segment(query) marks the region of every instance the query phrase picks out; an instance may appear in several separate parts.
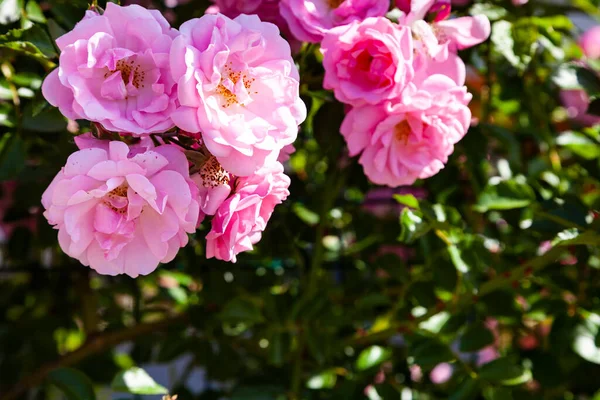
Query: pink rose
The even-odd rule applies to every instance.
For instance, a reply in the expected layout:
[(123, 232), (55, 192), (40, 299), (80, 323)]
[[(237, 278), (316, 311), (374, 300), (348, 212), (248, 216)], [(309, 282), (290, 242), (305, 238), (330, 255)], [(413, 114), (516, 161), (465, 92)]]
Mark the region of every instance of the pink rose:
[(361, 22), (355, 21), (348, 25), (334, 28), (325, 35), (321, 48), (325, 73), (323, 85), (327, 89), (333, 89), (335, 96), (339, 101), (356, 106), (367, 103), (374, 104), (398, 97), (413, 76), (412, 60), (413, 50), (411, 33), (410, 29), (404, 26), (399, 26), (382, 17), (368, 18)]
[(559, 96), (564, 107), (566, 108), (568, 116), (575, 122), (584, 126), (592, 126), (596, 124), (600, 124), (600, 116), (587, 113), (588, 108), (590, 103), (590, 99), (586, 92), (582, 89), (565, 89), (560, 91)]
[(282, 16), (279, 9), (279, 0), (213, 0), (214, 6), (208, 8), (206, 13), (213, 14), (220, 13), (230, 18), (235, 18), (241, 14), (246, 14), (248, 15), (255, 14), (259, 17), (261, 21), (273, 23), (277, 25), (283, 35), (288, 41), (293, 51), (299, 51), (302, 43), (295, 39), (290, 30), (286, 21)]
[(384, 16), (390, 7), (390, 0), (281, 0), (280, 5), (281, 14), (287, 22), (292, 33), (298, 40), (316, 43), (320, 42), (325, 34), (331, 29), (337, 26), (346, 25), (354, 21), (360, 21), (369, 17), (373, 17)]
[(600, 26), (595, 26), (585, 32), (581, 37), (579, 41), (580, 46), (585, 56), (590, 59), (600, 59)]
[(297, 136), (298, 126), (306, 117), (306, 108), (299, 96), (299, 75), (291, 56), (289, 44), (280, 35), (276, 25), (260, 21), (256, 16), (241, 15), (233, 20), (220, 15), (205, 15), (199, 19), (193, 19), (181, 25), (181, 35), (174, 41), (171, 53), (171, 70), (179, 86), (178, 95), (181, 106), (171, 116), (178, 127), (192, 133), (201, 132), (204, 144), (226, 170), (238, 176), (250, 175), (264, 164), (267, 157), (273, 153), (275, 159), (281, 148), (293, 142)]
[(402, 101), (397, 103), (389, 102), (376, 106), (369, 105), (353, 108), (346, 116), (341, 127), (341, 132), (346, 139), (351, 157), (362, 152), (359, 162), (363, 165), (365, 173), (372, 182), (393, 187), (412, 184), (415, 180), (430, 177), (443, 168), (456, 143), (465, 135), (470, 124), (471, 114), (467, 105), (471, 97), (464, 86), (458, 86), (448, 77), (441, 75), (433, 75), (423, 82), (419, 90), (406, 91)]
[(236, 262), (236, 254), (253, 249), (253, 245), (259, 241), (267, 223), (270, 218), (275, 206), (285, 200), (289, 194), (288, 188), (291, 180), (283, 172), (283, 166), (278, 162), (274, 162), (267, 165), (251, 176), (238, 178), (234, 185), (235, 191), (219, 208), (213, 218), (211, 230), (206, 237), (207, 241), (206, 250), (207, 258), (214, 257), (221, 260)]
[[(440, 52), (444, 53), (449, 50), (453, 52), (474, 46), (483, 42), (490, 36), (491, 26), (488, 18), (482, 14), (471, 17), (466, 17), (443, 19), (449, 15), (449, 5), (444, 1), (436, 4), (436, 0), (411, 1), (411, 10), (407, 15), (399, 19), (399, 23), (408, 25), (412, 28), (415, 39), (419, 43), (414, 46), (421, 53), (425, 53), (431, 57), (437, 57)], [(429, 24), (423, 20), (430, 11), (437, 11), (438, 15), (433, 23)], [(448, 50), (443, 50), (446, 46)]]
[(440, 363), (433, 368), (430, 373), (430, 377), (431, 381), (435, 384), (442, 384), (447, 382), (452, 376), (453, 372), (453, 368), (451, 364), (447, 363)]
[(114, 141), (109, 143), (108, 151), (102, 148), (88, 148), (74, 152), (42, 196), (42, 204), (46, 210), (44, 215), (58, 231), (59, 244), (65, 253), (101, 274), (114, 275), (124, 273), (132, 277), (149, 274), (156, 268), (159, 262), (167, 263), (173, 259), (180, 248), (188, 243), (187, 233), (194, 232), (200, 218), (196, 187), (189, 177), (187, 159), (176, 145), (163, 146), (132, 156), (127, 145), (122, 142)]
[(173, 38), (177, 36), (177, 31), (169, 27), (168, 23), (157, 10), (148, 10), (136, 5), (122, 7), (109, 2), (103, 16), (89, 11), (84, 19), (77, 24), (73, 30), (58, 38), (56, 42), (61, 51), (59, 67), (50, 73), (44, 82), (42, 89), (45, 98), (69, 119), (85, 119), (101, 123), (106, 130), (141, 134), (164, 131), (174, 127), (169, 115), (175, 110), (176, 93), (175, 84), (170, 75), (168, 57)]

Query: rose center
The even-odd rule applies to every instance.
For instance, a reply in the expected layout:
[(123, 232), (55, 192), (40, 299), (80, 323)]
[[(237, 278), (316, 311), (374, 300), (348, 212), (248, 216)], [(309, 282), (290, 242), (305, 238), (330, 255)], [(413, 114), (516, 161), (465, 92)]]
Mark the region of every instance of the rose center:
[(339, 7), (345, 0), (327, 0), (327, 2), (329, 6), (331, 9), (335, 9)]
[[(225, 103), (221, 107), (226, 108), (234, 104), (240, 104), (237, 94), (232, 91), (233, 88), (239, 81), (241, 79), (245, 88), (249, 93), (255, 78), (251, 78), (244, 72), (232, 70), (232, 62), (225, 66), (224, 74), (223, 72), (220, 83), (217, 87), (216, 92), (224, 97)], [(231, 82), (230, 85), (225, 86), (228, 79)], [(252, 93), (256, 94), (259, 92), (254, 92)], [(230, 86), (232, 89), (231, 89), (226, 86)]]
[(118, 187), (107, 193), (104, 199), (104, 204), (114, 211), (120, 214), (124, 214), (127, 212), (128, 198), (127, 196), (128, 188), (127, 184), (123, 183)]
[(412, 131), (410, 127), (410, 126), (406, 120), (403, 120), (394, 127), (394, 136), (396, 140), (402, 142), (403, 142), (405, 146), (408, 142), (409, 137)]
[(122, 59), (117, 62), (115, 70), (110, 71), (105, 74), (105, 78), (117, 71), (120, 71), (122, 79), (125, 85), (129, 84), (130, 80), (133, 86), (137, 89), (141, 87), (145, 87), (144, 83), (145, 79), (145, 71), (141, 69), (140, 65), (136, 64), (134, 60), (128, 60)]
[(224, 170), (220, 164), (214, 156), (211, 156), (202, 166), (199, 172), (201, 178), (203, 186), (207, 188), (214, 188), (218, 186), (223, 185), (229, 184), (230, 177), (226, 170)]

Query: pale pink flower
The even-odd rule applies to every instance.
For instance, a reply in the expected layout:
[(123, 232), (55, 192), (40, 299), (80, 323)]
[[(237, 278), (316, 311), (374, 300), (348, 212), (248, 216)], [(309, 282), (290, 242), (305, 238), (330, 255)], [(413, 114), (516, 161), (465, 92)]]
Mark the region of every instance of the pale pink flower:
[(294, 142), (298, 131), (298, 125), (306, 118), (306, 108), (299, 96), (299, 75), (291, 56), (289, 44), (279, 35), (279, 31), (274, 24), (262, 22), (255, 16), (241, 15), (233, 20), (220, 14), (189, 20), (180, 27), (181, 35), (174, 41), (171, 53), (171, 70), (179, 86), (178, 96), (181, 106), (171, 116), (178, 127), (192, 133), (201, 132), (205, 146), (228, 172), (240, 176), (250, 175), (263, 165), (267, 157), (272, 154), (276, 158), (281, 148)]
[(327, 89), (333, 89), (335, 96), (339, 101), (356, 106), (367, 103), (374, 104), (398, 97), (413, 77), (414, 72), (412, 65), (413, 49), (411, 33), (410, 29), (405, 26), (399, 26), (383, 17), (372, 17), (360, 22), (355, 21), (348, 25), (334, 28), (325, 35), (321, 47), (325, 72), (323, 86)]
[(376, 106), (368, 105), (353, 108), (346, 116), (341, 127), (341, 132), (346, 139), (351, 157), (362, 152), (359, 161), (363, 166), (366, 175), (372, 182), (393, 187), (412, 184), (415, 180), (430, 177), (441, 170), (454, 150), (454, 146), (466, 133), (470, 123), (471, 113), (467, 105), (471, 97), (464, 86), (458, 86), (448, 77), (441, 75), (433, 75), (423, 82), (418, 91), (407, 90), (401, 102), (389, 102)]
[(591, 28), (584, 33), (580, 38), (579, 43), (582, 50), (585, 56), (590, 59), (600, 59), (600, 25)]
[(280, 152), (277, 161), (281, 163), (283, 163), (289, 160), (292, 153), (293, 154), (296, 150), (293, 144), (291, 144), (283, 147)]
[(559, 96), (564, 107), (566, 108), (569, 118), (575, 122), (584, 126), (590, 126), (600, 124), (600, 117), (587, 112), (590, 103), (590, 99), (584, 89), (565, 89), (560, 91)]
[(453, 368), (451, 364), (447, 363), (440, 363), (433, 368), (430, 373), (430, 377), (431, 381), (435, 384), (442, 384), (448, 381), (452, 376), (453, 372)]
[(521, 6), (527, 4), (529, 0), (512, 0), (512, 4), (515, 6)]
[(50, 73), (44, 82), (42, 89), (44, 96), (69, 119), (85, 119), (101, 123), (106, 130), (121, 131), (141, 134), (164, 131), (174, 126), (169, 115), (175, 110), (176, 94), (175, 83), (169, 73), (169, 53), (172, 41), (177, 34), (157, 10), (149, 10), (136, 5), (122, 7), (110, 2), (102, 16), (89, 11), (73, 30), (58, 38), (56, 42), (61, 51), (59, 67)]
[(288, 41), (294, 53), (299, 50), (301, 46), (301, 42), (295, 39), (289, 28), (287, 23), (280, 12), (279, 6), (280, 0), (212, 0), (215, 4), (207, 9), (206, 13), (213, 14), (220, 13), (230, 18), (234, 18), (242, 14), (250, 15), (255, 14), (259, 17), (261, 21), (273, 23), (278, 26), (282, 34)]
[(59, 244), (65, 253), (101, 274), (114, 275), (124, 273), (132, 277), (148, 274), (154, 270), (160, 262), (169, 262), (188, 241), (187, 233), (194, 233), (200, 217), (196, 186), (189, 178), (187, 159), (176, 145), (162, 146), (131, 156), (129, 147), (124, 142), (114, 141), (109, 143), (108, 150), (98, 147), (85, 148), (72, 154), (42, 196), (42, 204), (46, 210), (44, 215), (58, 231)]
[(337, 26), (346, 25), (354, 21), (360, 21), (369, 17), (373, 17), (384, 16), (388, 10), (390, 5), (390, 0), (281, 0), (280, 5), (281, 14), (286, 20), (292, 33), (298, 40), (316, 43), (320, 42), (325, 34), (331, 29)]
[(254, 175), (236, 178), (234, 193), (224, 202), (219, 207), (212, 220), (211, 230), (206, 237), (206, 252), (207, 258), (215, 258), (226, 261), (236, 262), (236, 255), (241, 252), (252, 250), (254, 245), (259, 241), (268, 221), (271, 216), (275, 206), (285, 200), (289, 194), (288, 188), (291, 180), (283, 172), (283, 166), (277, 162), (273, 162), (258, 170)]
[[(471, 17), (463, 17), (448, 19), (442, 19), (448, 15), (449, 8), (445, 8), (445, 12), (439, 14), (438, 18), (431, 24), (424, 21), (425, 17), (435, 4), (437, 0), (412, 0), (410, 11), (407, 15), (399, 19), (399, 23), (409, 25), (417, 42), (415, 46), (420, 53), (424, 53), (428, 56), (436, 58), (448, 51), (454, 52), (480, 44), (488, 38), (491, 32), (491, 26), (488, 18), (482, 14)], [(450, 7), (445, 2), (443, 7)]]

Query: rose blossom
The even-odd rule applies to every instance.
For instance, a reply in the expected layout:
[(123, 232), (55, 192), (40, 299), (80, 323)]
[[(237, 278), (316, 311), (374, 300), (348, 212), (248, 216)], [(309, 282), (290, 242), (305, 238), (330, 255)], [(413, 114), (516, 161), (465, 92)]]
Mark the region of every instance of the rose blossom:
[(189, 179), (187, 159), (176, 145), (162, 146), (131, 156), (129, 147), (124, 142), (114, 141), (109, 143), (108, 150), (98, 147), (85, 148), (72, 154), (42, 196), (42, 204), (46, 210), (44, 216), (59, 230), (58, 237), (60, 246), (65, 253), (96, 270), (100, 274), (115, 275), (124, 273), (132, 277), (149, 274), (156, 268), (159, 262), (170, 262), (180, 248), (188, 243), (187, 233), (194, 232), (200, 217), (196, 185)]
[(50, 73), (44, 82), (42, 89), (45, 98), (69, 119), (85, 119), (101, 123), (106, 130), (128, 132), (139, 134), (165, 131), (174, 126), (169, 116), (175, 108), (176, 94), (174, 82), (169, 73), (168, 57), (172, 41), (177, 34), (157, 10), (148, 10), (136, 5), (122, 7), (109, 2), (103, 15), (88, 11), (85, 18), (77, 24), (73, 30), (58, 38), (56, 42), (61, 51), (59, 67)]
[(273, 153), (275, 159), (281, 148), (293, 142), (297, 136), (298, 126), (306, 117), (306, 108), (299, 96), (299, 75), (291, 56), (289, 44), (279, 35), (277, 27), (273, 24), (262, 22), (255, 16), (241, 15), (232, 20), (224, 15), (208, 15), (188, 21), (181, 26), (181, 35), (174, 41), (171, 53), (171, 67), (173, 75), (179, 85), (178, 97), (181, 104), (172, 117), (176, 125), (191, 133), (201, 132), (204, 144), (226, 170), (238, 176), (250, 175), (264, 164), (267, 157)]
[(333, 89), (335, 96), (339, 101), (356, 106), (365, 103), (376, 104), (388, 99), (397, 98), (413, 76), (412, 61), (413, 50), (411, 33), (410, 29), (404, 26), (399, 26), (382, 17), (365, 19), (362, 23), (355, 21), (348, 25), (334, 28), (326, 34), (321, 46), (325, 73), (323, 85), (327, 89)]
[(353, 108), (346, 116), (341, 127), (341, 132), (346, 139), (351, 157), (362, 152), (359, 162), (363, 165), (365, 173), (372, 182), (392, 187), (412, 184), (415, 180), (430, 177), (443, 168), (456, 143), (465, 135), (469, 126), (471, 115), (467, 105), (471, 98), (465, 87), (456, 85), (450, 78), (442, 75), (433, 75), (425, 80), (416, 92), (406, 94), (401, 102), (389, 102), (376, 106), (369, 105)]
[(275, 206), (285, 200), (289, 194), (288, 188), (291, 180), (283, 172), (283, 166), (278, 162), (272, 162), (260, 169), (253, 175), (246, 177), (238, 177), (235, 183), (235, 191), (218, 209), (212, 220), (212, 228), (206, 237), (207, 241), (206, 250), (207, 258), (214, 257), (221, 260), (236, 262), (236, 255), (241, 252), (251, 250), (256, 243), (260, 240), (262, 232), (271, 216)]
[(594, 26), (585, 32), (580, 38), (579, 43), (585, 56), (590, 59), (600, 59), (600, 26)]
[(292, 33), (298, 40), (316, 43), (320, 42), (326, 32), (337, 26), (346, 25), (354, 21), (360, 21), (369, 17), (373, 17), (384, 16), (388, 10), (390, 5), (390, 0), (281, 0), (280, 5), (280, 12), (287, 22)]
[(205, 11), (209, 14), (215, 14), (220, 13), (230, 18), (235, 18), (241, 14), (246, 14), (248, 15), (255, 14), (259, 17), (261, 21), (273, 23), (278, 26), (282, 34), (290, 44), (293, 52), (300, 50), (301, 42), (295, 39), (289, 28), (287, 23), (280, 13), (279, 4), (280, 0), (211, 0), (215, 3)]

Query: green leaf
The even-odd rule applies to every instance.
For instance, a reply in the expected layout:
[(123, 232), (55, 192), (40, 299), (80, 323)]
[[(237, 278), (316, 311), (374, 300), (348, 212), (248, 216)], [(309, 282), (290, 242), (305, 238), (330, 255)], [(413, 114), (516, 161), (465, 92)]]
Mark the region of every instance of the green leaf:
[(398, 240), (405, 243), (411, 243), (428, 232), (430, 229), (429, 223), (425, 222), (421, 212), (410, 210), (408, 207), (402, 210), (400, 218), (401, 232)]
[(35, 22), (42, 23), (46, 23), (46, 19), (44, 15), (42, 10), (35, 0), (30, 0), (27, 2), (26, 9), (27, 17), (31, 20)]
[(558, 233), (556, 238), (552, 242), (552, 246), (566, 246), (581, 245), (600, 246), (600, 235), (594, 231), (586, 231), (581, 234), (577, 228), (571, 228)]
[(467, 328), (465, 332), (462, 336), (460, 340), (459, 348), (461, 352), (471, 352), (476, 351), (485, 347), (493, 343), (494, 339), (493, 333), (482, 324), (484, 323), (475, 323)]
[(513, 400), (512, 392), (511, 389), (505, 388), (500, 387), (500, 388), (489, 387), (484, 390), (484, 398), (487, 400)]
[(264, 321), (264, 318), (259, 307), (253, 302), (247, 299), (238, 297), (233, 299), (226, 304), (219, 315), (219, 319), (225, 322), (234, 323), (244, 323), (248, 325), (259, 323)]
[(95, 400), (96, 396), (94, 390), (93, 385), (90, 379), (80, 371), (70, 368), (60, 368), (50, 372), (48, 375), (49, 382), (61, 390), (69, 400)]
[(309, 226), (314, 226), (318, 224), (320, 220), (320, 218), (318, 214), (310, 210), (300, 203), (294, 203), (292, 206), (292, 210), (298, 217)]
[(479, 381), (471, 378), (472, 377), (466, 377), (464, 381), (460, 385), (458, 389), (449, 397), (449, 400), (473, 400), (477, 397), (481, 390), (481, 386)]
[(337, 376), (334, 370), (330, 370), (324, 371), (318, 374), (313, 376), (308, 380), (306, 384), (307, 388), (316, 390), (321, 389), (329, 389), (334, 387), (337, 380)]
[(412, 355), (414, 358), (415, 363), (425, 369), (431, 368), (440, 363), (451, 361), (456, 358), (448, 346), (434, 339), (430, 339), (428, 338), (415, 346), (412, 350)]
[(13, 133), (5, 133), (0, 140), (0, 181), (12, 179), (16, 177), (22, 170), (25, 166), (26, 153), (25, 150), (25, 145), (22, 139), (17, 135)]
[(486, 212), (490, 210), (504, 210), (522, 208), (530, 205), (535, 198), (535, 195), (532, 188), (520, 179), (513, 179), (502, 181), (496, 184), (488, 184), (484, 189), (480, 195), (477, 203), (473, 208), (479, 212)]
[(389, 349), (384, 348), (380, 346), (372, 346), (368, 348), (363, 350), (359, 355), (356, 362), (356, 368), (359, 370), (366, 370), (376, 366), (389, 359), (393, 352)]
[(557, 144), (570, 150), (574, 153), (588, 160), (591, 160), (600, 157), (600, 144), (583, 134), (578, 132), (569, 131), (562, 134), (556, 140)]
[(413, 194), (400, 195), (396, 194), (398, 195), (394, 195), (394, 199), (399, 203), (405, 205), (414, 209), (419, 209), (419, 201), (418, 201)]
[(142, 369), (137, 367), (133, 367), (125, 371), (120, 372), (113, 380), (110, 387), (115, 391), (141, 395), (154, 395), (167, 394), (168, 390), (164, 387), (158, 384)]
[(511, 358), (506, 357), (502, 357), (483, 365), (480, 370), (479, 373), (480, 378), (492, 382), (499, 383), (516, 379), (522, 376), (524, 372), (523, 367), (514, 362)]
[(27, 29), (15, 29), (10, 31), (6, 34), (0, 36), (0, 48), (7, 48), (22, 54), (27, 55), (37, 60), (47, 67), (51, 67), (54, 65), (48, 58), (56, 57), (56, 52), (53, 44), (49, 36), (43, 28), (39, 25), (34, 25)]

